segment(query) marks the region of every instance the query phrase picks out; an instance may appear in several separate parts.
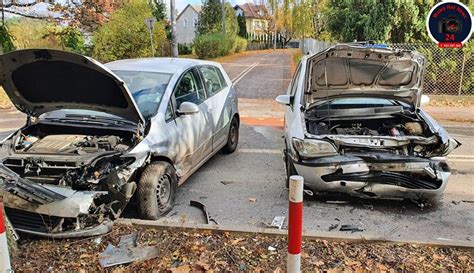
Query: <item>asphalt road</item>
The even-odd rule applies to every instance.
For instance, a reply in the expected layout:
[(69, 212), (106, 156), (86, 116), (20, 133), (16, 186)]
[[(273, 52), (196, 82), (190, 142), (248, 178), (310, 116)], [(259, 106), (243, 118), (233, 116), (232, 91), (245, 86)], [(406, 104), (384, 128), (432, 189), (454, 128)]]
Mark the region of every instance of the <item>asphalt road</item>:
[[(281, 128), (265, 126), (245, 126), (241, 126), (239, 151), (230, 155), (218, 154), (193, 175), (183, 186), (178, 189), (177, 205), (163, 221), (172, 222), (204, 223), (203, 215), (198, 209), (189, 205), (190, 200), (199, 201), (206, 205), (209, 213), (220, 225), (238, 227), (264, 227), (272, 222), (274, 216), (287, 216), (288, 193), (284, 186), (285, 171), (280, 151), (283, 145)], [(465, 241), (474, 245), (474, 216), (472, 212), (474, 208), (474, 166), (474, 139), (472, 135), (473, 127), (454, 126), (446, 128), (464, 145), (454, 152), (450, 164), (453, 169), (453, 173), (443, 198), (439, 203), (419, 205), (410, 201), (376, 200), (361, 199), (337, 195), (312, 198), (307, 198), (304, 203), (304, 229), (310, 231), (328, 231), (331, 226), (339, 225), (332, 232), (336, 237), (344, 232), (338, 230), (343, 223), (357, 226), (364, 230), (357, 234), (394, 238), (413, 241), (428, 241), (432, 239)], [(278, 52), (245, 57), (230, 63), (224, 63), (224, 67), (232, 79), (237, 79), (236, 87), (240, 98), (251, 99), (274, 99), (277, 95), (285, 92), (290, 80), (289, 70), (290, 55), (284, 52)], [(341, 201), (335, 205), (331, 201)], [(240, 78), (242, 70), (245, 75)]]
[[(275, 216), (287, 216), (288, 193), (284, 186), (285, 171), (281, 156), (281, 150), (283, 145), (282, 132), (278, 127), (241, 125), (239, 149), (232, 155), (217, 154), (178, 189), (177, 206), (161, 221), (170, 222), (204, 223), (203, 214), (196, 208), (188, 205), (191, 200), (199, 201), (206, 205), (211, 216), (222, 226), (244, 227), (263, 227), (271, 222)], [(351, 224), (364, 229), (358, 235), (385, 236), (402, 240), (427, 241), (434, 239), (463, 241), (474, 244), (474, 216), (473, 212), (474, 206), (474, 138), (472, 134), (474, 127), (450, 126), (447, 130), (464, 144), (452, 154), (449, 160), (453, 173), (443, 198), (439, 203), (421, 205), (408, 201), (366, 200), (337, 195), (307, 199), (304, 203), (304, 229), (308, 231), (328, 231), (331, 226), (339, 225), (330, 232), (336, 237), (344, 233), (337, 229), (343, 224)], [(290, 64), (291, 57), (286, 51), (247, 56), (223, 65), (231, 78), (235, 80), (240, 98), (251, 100), (273, 100), (276, 95), (284, 93), (289, 82)], [(2, 111), (0, 121), (0, 131), (9, 131), (22, 122), (22, 117), (14, 111)]]

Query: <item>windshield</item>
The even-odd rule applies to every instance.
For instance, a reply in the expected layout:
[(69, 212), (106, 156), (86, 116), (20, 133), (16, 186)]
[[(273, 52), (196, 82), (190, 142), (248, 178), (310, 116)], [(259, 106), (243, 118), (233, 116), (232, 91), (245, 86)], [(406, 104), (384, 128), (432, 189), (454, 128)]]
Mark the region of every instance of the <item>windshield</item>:
[(152, 72), (134, 71), (112, 71), (124, 81), (131, 93), (143, 117), (147, 120), (151, 118), (156, 112), (161, 101), (172, 74)]

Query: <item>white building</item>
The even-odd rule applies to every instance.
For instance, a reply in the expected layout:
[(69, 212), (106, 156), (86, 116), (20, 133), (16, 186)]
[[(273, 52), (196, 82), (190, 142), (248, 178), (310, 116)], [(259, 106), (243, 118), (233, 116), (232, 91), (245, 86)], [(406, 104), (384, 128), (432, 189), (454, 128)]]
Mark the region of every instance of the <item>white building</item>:
[(201, 11), (201, 6), (188, 4), (178, 16), (176, 21), (176, 25), (177, 39), (178, 44), (184, 44), (188, 45), (192, 44), (196, 35), (196, 31), (199, 18), (199, 14)]

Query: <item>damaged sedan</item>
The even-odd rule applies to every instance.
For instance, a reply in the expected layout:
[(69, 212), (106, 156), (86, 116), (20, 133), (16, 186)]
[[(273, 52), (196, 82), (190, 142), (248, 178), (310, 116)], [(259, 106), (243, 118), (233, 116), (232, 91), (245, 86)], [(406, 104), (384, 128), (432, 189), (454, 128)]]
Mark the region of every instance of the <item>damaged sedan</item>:
[(361, 43), (337, 45), (319, 53), (302, 58), (286, 95), (277, 96), (277, 102), (286, 105), (284, 136), (285, 140), (284, 159), (287, 174), (286, 183), (287, 188), (290, 175), (298, 174), (304, 177), (306, 189), (315, 192), (341, 192), (361, 197), (374, 198), (429, 199), (438, 198), (446, 187), (451, 172), (446, 162), (446, 156), (460, 144), (454, 139), (432, 118), (419, 107), (430, 99), (421, 94), (426, 61), (422, 55), (413, 51), (396, 50), (383, 46), (377, 46)]
[(226, 153), (235, 152), (238, 141), (239, 120), (236, 93), (230, 80), (219, 64), (197, 60), (162, 58), (123, 60), (103, 65), (92, 59), (81, 55), (56, 50), (32, 49), (13, 52), (0, 56), (0, 83), (17, 109), (28, 115), (26, 124), (1, 142), (0, 153), (0, 181), (6, 213), (15, 229), (22, 233), (58, 238), (92, 236), (110, 231), (114, 220), (120, 216), (132, 198), (136, 199), (139, 216), (145, 219), (157, 219), (173, 208), (177, 186), (181, 184), (214, 154), (222, 150)]

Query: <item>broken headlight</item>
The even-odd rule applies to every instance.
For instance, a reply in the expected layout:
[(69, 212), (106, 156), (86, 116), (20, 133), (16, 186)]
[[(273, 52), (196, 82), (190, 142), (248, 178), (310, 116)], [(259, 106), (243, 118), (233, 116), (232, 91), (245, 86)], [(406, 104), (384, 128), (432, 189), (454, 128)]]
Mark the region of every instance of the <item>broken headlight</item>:
[(336, 148), (330, 143), (326, 141), (310, 139), (306, 139), (304, 140), (296, 138), (293, 138), (292, 141), (293, 146), (300, 156), (306, 158), (310, 158), (328, 156), (337, 155)]

